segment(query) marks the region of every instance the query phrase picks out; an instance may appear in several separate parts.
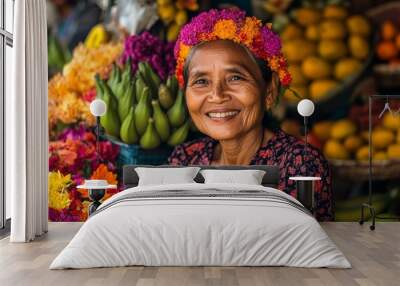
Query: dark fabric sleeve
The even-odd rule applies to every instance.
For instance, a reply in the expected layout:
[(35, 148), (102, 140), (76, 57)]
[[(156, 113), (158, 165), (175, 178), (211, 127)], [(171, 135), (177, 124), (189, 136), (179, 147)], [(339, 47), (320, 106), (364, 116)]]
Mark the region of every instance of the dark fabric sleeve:
[(328, 162), (319, 150), (310, 145), (308, 149), (306, 167), (303, 160), (304, 156), (303, 157), (304, 144), (299, 142), (291, 146), (285, 155), (285, 160), (283, 160), (285, 166), (281, 166), (281, 175), (279, 188), (292, 196), (297, 197), (296, 182), (288, 179), (292, 176), (316, 176), (321, 177), (321, 181), (316, 181), (315, 190), (315, 203), (316, 207), (315, 216), (318, 221), (332, 221), (334, 218), (332, 196), (332, 185), (331, 170)]
[(188, 165), (188, 158), (185, 151), (184, 147), (181, 145), (179, 145), (175, 147), (168, 159), (168, 164), (171, 165)]

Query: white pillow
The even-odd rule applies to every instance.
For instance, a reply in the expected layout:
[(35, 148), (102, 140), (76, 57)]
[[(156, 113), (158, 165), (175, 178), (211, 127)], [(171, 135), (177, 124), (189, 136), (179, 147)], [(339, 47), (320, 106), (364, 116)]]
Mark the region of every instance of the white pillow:
[(224, 170), (208, 169), (206, 170), (201, 170), (200, 173), (204, 177), (205, 183), (229, 183), (244, 184), (257, 185), (261, 185), (264, 176), (266, 172), (262, 170)]
[(195, 183), (194, 179), (201, 168), (197, 167), (182, 167), (160, 168), (154, 168), (138, 167), (134, 169), (138, 175), (139, 179), (138, 186), (155, 185), (174, 184)]

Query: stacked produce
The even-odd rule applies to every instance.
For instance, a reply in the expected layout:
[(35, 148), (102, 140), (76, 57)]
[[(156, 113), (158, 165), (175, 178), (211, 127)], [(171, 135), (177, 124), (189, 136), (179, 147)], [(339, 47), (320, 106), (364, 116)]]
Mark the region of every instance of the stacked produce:
[[(369, 39), (371, 32), (371, 26), (365, 17), (360, 15), (350, 15), (347, 9), (343, 6), (330, 4), (322, 8), (303, 7), (293, 11), (293, 20), (288, 23), (281, 33), (283, 44), (283, 51), (289, 61), (289, 70), (293, 78), (292, 89), (303, 98), (309, 98), (315, 101), (323, 100), (344, 81), (361, 70), (363, 63), (370, 54)], [(296, 102), (300, 100), (288, 90), (284, 96), (290, 102)]]
[(68, 64), (64, 66), (63, 73), (55, 75), (49, 82), (48, 89), (48, 112), (50, 133), (53, 134), (58, 125), (68, 125), (83, 122), (90, 126), (95, 124), (95, 119), (91, 114), (89, 108), (90, 101), (96, 96), (94, 90), (95, 86), (94, 75), (98, 73), (105, 77), (109, 72), (111, 64), (121, 55), (122, 47), (121, 43), (108, 43), (100, 45), (98, 48), (88, 48), (81, 44), (75, 48), (72, 59)]
[[(318, 123), (313, 126), (312, 131), (319, 139), (323, 144), (323, 151), (326, 157), (330, 159), (345, 160), (350, 160), (365, 161), (369, 159), (369, 144), (368, 146), (369, 135), (368, 130), (360, 129), (356, 121), (351, 119), (342, 119), (337, 121), (323, 121)], [(373, 127), (372, 134), (372, 157), (373, 161), (395, 160), (400, 160), (400, 116), (387, 112), (377, 124)]]
[(400, 65), (400, 23), (395, 23), (391, 20), (387, 20), (381, 24), (380, 31), (380, 40), (376, 48), (376, 53), (379, 59), (386, 63), (393, 65), (398, 66)]
[(107, 111), (105, 115), (101, 117), (100, 121), (107, 134), (120, 139), (127, 144), (138, 144), (144, 149), (153, 149), (158, 147), (162, 143), (166, 143), (171, 146), (175, 146), (184, 142), (188, 135), (190, 127), (190, 122), (184, 100), (183, 92), (179, 90), (177, 81), (175, 76), (169, 76), (164, 84), (160, 78), (147, 62), (139, 62), (137, 71), (132, 77), (132, 66), (129, 59), (121, 70), (117, 65), (114, 65), (110, 76), (107, 81), (103, 80), (100, 76), (96, 75), (96, 80), (97, 96), (105, 101), (107, 105)]
[(167, 41), (175, 41), (177, 37), (181, 28), (188, 20), (188, 15), (187, 10), (191, 11), (195, 11), (199, 8), (196, 0), (180, 0), (176, 1), (170, 0), (157, 0), (157, 5), (159, 17), (167, 28)]

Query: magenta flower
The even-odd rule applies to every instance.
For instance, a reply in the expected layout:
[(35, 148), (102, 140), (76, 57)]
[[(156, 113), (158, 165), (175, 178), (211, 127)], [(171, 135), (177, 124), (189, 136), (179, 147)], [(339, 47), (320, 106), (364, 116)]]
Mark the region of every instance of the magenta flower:
[(162, 80), (166, 80), (167, 76), (174, 73), (175, 63), (173, 55), (173, 44), (163, 42), (162, 40), (146, 31), (138, 35), (133, 35), (126, 38), (124, 45), (124, 50), (121, 61), (124, 64), (130, 57), (132, 66), (132, 71), (136, 72), (139, 62), (147, 61)]

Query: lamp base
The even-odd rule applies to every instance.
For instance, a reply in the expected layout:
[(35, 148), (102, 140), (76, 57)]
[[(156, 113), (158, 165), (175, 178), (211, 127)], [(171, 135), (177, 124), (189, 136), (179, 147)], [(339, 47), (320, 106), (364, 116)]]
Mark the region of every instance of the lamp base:
[(315, 189), (315, 182), (321, 180), (321, 178), (319, 177), (295, 176), (297, 177), (291, 177), (288, 179), (296, 181), (297, 197), (297, 198), (303, 205), (306, 208), (314, 215), (315, 207), (314, 193)]
[(359, 223), (361, 226), (365, 222), (364, 217), (364, 208), (365, 208), (369, 209), (372, 220), (372, 224), (370, 226), (370, 230), (375, 230), (375, 224), (376, 216), (376, 212), (374, 207), (368, 203), (363, 203), (361, 207), (361, 217)]
[(89, 197), (92, 201), (93, 202), (89, 205), (89, 209), (88, 210), (89, 216), (93, 214), (101, 204), (100, 200), (104, 197), (105, 193), (105, 189), (89, 189)]

